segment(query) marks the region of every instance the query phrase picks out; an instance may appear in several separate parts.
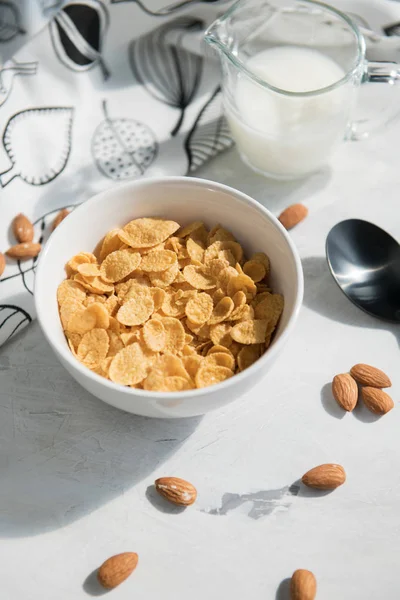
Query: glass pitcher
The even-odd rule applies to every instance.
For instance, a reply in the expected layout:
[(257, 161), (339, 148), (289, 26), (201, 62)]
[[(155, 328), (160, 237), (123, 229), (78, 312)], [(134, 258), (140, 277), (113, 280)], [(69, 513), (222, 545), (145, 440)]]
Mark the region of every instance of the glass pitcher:
[[(210, 26), (205, 35), (205, 40), (219, 51), (223, 76), (222, 85), (225, 113), (238, 149), (244, 161), (257, 171), (274, 178), (289, 179), (306, 176), (327, 164), (334, 150), (345, 139), (360, 139), (368, 135), (368, 124), (363, 120), (357, 121), (357, 98), (360, 85), (366, 82), (383, 82), (394, 84), (400, 80), (400, 66), (395, 63), (371, 63), (365, 59), (366, 45), (361, 32), (348, 16), (329, 6), (314, 0), (240, 0), (229, 11)], [(379, 113), (380, 125), (389, 120), (388, 114)]]

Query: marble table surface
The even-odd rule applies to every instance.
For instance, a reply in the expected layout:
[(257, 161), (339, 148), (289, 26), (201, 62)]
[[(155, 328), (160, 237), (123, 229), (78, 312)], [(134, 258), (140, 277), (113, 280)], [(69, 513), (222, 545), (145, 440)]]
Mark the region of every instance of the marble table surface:
[[(296, 330), (273, 369), (256, 388), (234, 404), (202, 418), (172, 421), (152, 420), (125, 414), (96, 400), (77, 385), (57, 361), (35, 323), (0, 351), (0, 554), (2, 577), (2, 599), (79, 600), (101, 595), (93, 572), (106, 557), (122, 551), (138, 551), (140, 564), (132, 577), (109, 595), (117, 600), (142, 599), (241, 600), (288, 600), (288, 578), (296, 568), (312, 569), (318, 580), (318, 597), (327, 600), (394, 600), (399, 598), (398, 559), (400, 548), (400, 409), (397, 402), (400, 388), (399, 349), (400, 330), (374, 320), (348, 303), (332, 280), (324, 258), (324, 241), (331, 226), (343, 218), (356, 217), (372, 220), (400, 239), (399, 148), (400, 124), (366, 142), (344, 144), (329, 169), (303, 182), (276, 184), (251, 173), (232, 149), (201, 171), (200, 176), (218, 180), (247, 192), (275, 213), (294, 202), (305, 202), (310, 212), (308, 219), (291, 233), (302, 257), (305, 279), (305, 299)], [(342, 414), (330, 395), (332, 375), (345, 371), (359, 361), (382, 367), (392, 378), (395, 410), (378, 420), (361, 406), (352, 414)], [(182, 513), (157, 500), (151, 487), (155, 477), (178, 475), (197, 485), (198, 503)], [(312, 493), (296, 483), (306, 470), (323, 462), (339, 462), (349, 475), (346, 484), (331, 494)]]

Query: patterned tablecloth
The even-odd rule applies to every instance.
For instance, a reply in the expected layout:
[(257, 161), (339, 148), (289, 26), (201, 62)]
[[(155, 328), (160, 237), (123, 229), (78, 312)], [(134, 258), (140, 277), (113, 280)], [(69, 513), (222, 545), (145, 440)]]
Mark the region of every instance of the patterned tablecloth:
[[(51, 224), (60, 209), (74, 207), (96, 193), (114, 184), (139, 177), (192, 173), (206, 161), (233, 144), (221, 112), (219, 65), (211, 53), (205, 53), (201, 41), (202, 31), (232, 3), (226, 0), (78, 0), (64, 2), (53, 0), (0, 0), (0, 128), (3, 146), (0, 150), (0, 252), (15, 243), (9, 226), (16, 214), (23, 211), (35, 224), (35, 240), (44, 243), (51, 231)], [(0, 282), (0, 346), (35, 318), (32, 298), (36, 259), (21, 262), (9, 260)], [(392, 0), (380, 0), (395, 9), (390, 24), (377, 8), (373, 0), (344, 0), (335, 3), (343, 6), (363, 26), (370, 27), (382, 35), (396, 35), (397, 11), (400, 22), (400, 7)], [(372, 44), (377, 49), (383, 45), (375, 40)]]

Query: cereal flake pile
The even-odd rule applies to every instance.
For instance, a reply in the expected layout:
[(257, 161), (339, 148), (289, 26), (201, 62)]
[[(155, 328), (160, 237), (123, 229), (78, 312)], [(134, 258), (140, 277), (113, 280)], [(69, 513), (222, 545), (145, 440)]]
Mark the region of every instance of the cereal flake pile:
[(201, 221), (182, 228), (174, 221), (152, 218), (141, 218), (129, 222), (124, 228), (111, 230), (103, 240), (97, 257), (93, 254), (81, 251), (66, 264), (67, 279), (59, 285), (57, 295), (61, 321), (71, 351), (79, 361), (94, 372), (119, 384), (151, 391), (181, 391), (213, 385), (230, 377), (252, 365), (267, 350), (283, 309), (283, 296), (273, 293), (268, 285), (270, 266), (268, 257), (263, 253), (256, 253), (246, 262), (242, 248), (231, 233), (218, 224), (209, 232)]

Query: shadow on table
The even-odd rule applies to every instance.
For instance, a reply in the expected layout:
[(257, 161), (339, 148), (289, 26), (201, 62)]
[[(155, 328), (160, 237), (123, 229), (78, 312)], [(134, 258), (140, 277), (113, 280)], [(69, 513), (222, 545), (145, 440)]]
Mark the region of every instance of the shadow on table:
[(340, 407), (334, 398), (332, 392), (332, 381), (324, 385), (321, 391), (321, 402), (326, 412), (337, 419), (341, 420), (347, 413), (344, 409)]
[(304, 304), (309, 308), (331, 320), (354, 326), (363, 327), (370, 329), (379, 329), (391, 331), (400, 344), (399, 328), (394, 324), (386, 323), (375, 318), (364, 312), (349, 301), (342, 292), (335, 282), (329, 270), (325, 257), (307, 257), (302, 260), (305, 284), (304, 299)]
[(0, 351), (0, 436), (1, 444), (0, 467), (0, 537), (30, 536), (63, 527), (120, 495), (161, 467), (162, 463), (178, 449), (197, 427), (201, 418), (169, 420), (149, 419), (128, 414), (113, 408), (96, 399), (80, 387), (61, 366), (40, 332), (37, 324), (32, 324), (23, 335), (17, 337)]
[(278, 588), (276, 593), (275, 600), (290, 600), (290, 587), (291, 579), (289, 578), (285, 578), (280, 584)]

